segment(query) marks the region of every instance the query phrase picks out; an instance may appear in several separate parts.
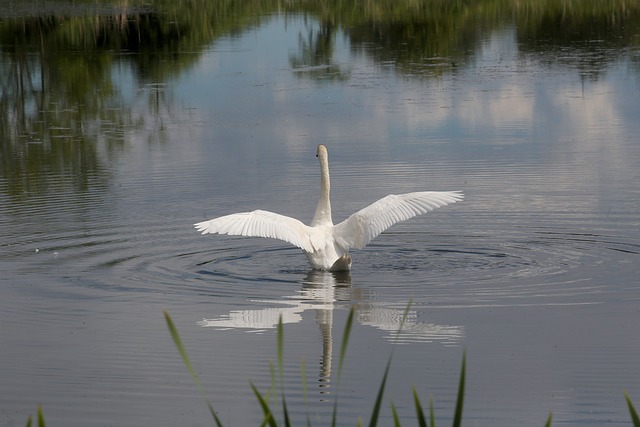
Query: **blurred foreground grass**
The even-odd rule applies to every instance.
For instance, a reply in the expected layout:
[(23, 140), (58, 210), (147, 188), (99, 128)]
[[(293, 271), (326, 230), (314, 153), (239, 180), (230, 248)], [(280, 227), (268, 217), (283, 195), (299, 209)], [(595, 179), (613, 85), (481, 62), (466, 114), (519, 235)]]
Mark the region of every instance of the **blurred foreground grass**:
[[(263, 419), (260, 426), (276, 427), (281, 426), (288, 427), (292, 426), (283, 385), (284, 336), (282, 319), (280, 319), (277, 329), (277, 379), (275, 369), (271, 365), (272, 389), (263, 394), (251, 382), (251, 387), (263, 412)], [(223, 426), (207, 395), (204, 387), (191, 363), (178, 331), (169, 313), (165, 309), (164, 316), (171, 336), (184, 364), (207, 404), (215, 424), (219, 427)], [(463, 354), (456, 404), (452, 422), (452, 427), (458, 427), (462, 425), (462, 417), (464, 398), (466, 367), (466, 353)], [(428, 418), (425, 413), (420, 399), (415, 387), (412, 389), (416, 414), (416, 422), (419, 427), (435, 427), (435, 420), (433, 400), (429, 402)], [(387, 377), (393, 356), (393, 349), (385, 368), (375, 402), (369, 418), (368, 426), (373, 427), (377, 425), (383, 400)], [(353, 320), (354, 311), (352, 307), (347, 318), (338, 360), (337, 389), (339, 390), (340, 380)], [(624, 395), (634, 427), (640, 427), (640, 418), (629, 396), (625, 390)], [(280, 422), (276, 417), (276, 412), (271, 402), (271, 398), (280, 393), (282, 417)], [(338, 408), (339, 398), (337, 393), (333, 405), (331, 426), (335, 427), (338, 422)], [(391, 402), (391, 409), (395, 427), (400, 427), (401, 423), (393, 402)], [(37, 427), (46, 427), (42, 409), (39, 406), (37, 416)], [(544, 427), (550, 427), (552, 423), (552, 415), (550, 412)], [(399, 330), (403, 327), (410, 305), (406, 309)], [(34, 421), (29, 417), (25, 426), (31, 427)], [(303, 376), (303, 391), (306, 396), (306, 381)], [(307, 414), (306, 424), (310, 427), (312, 422)], [(357, 426), (363, 426), (361, 418)], [(277, 383), (280, 387), (278, 392)]]
[[(279, 424), (276, 418), (276, 414), (270, 402), (270, 396), (277, 393), (274, 385), (272, 390), (263, 394), (251, 383), (253, 391), (263, 411), (263, 418), (261, 426), (277, 427), (281, 425), (288, 427), (292, 425), (287, 406), (283, 383), (283, 369), (284, 337), (282, 319), (280, 319), (277, 329), (277, 351), (278, 379), (275, 378), (275, 370), (271, 368), (272, 378), (272, 384), (280, 384), (280, 398), (282, 405), (282, 420)], [(223, 425), (217, 415), (189, 359), (188, 355), (177, 330), (168, 312), (165, 309), (164, 314), (171, 335), (184, 363), (207, 403), (216, 425), (220, 427)], [(452, 422), (452, 427), (460, 427), (462, 423), (466, 370), (466, 353), (463, 353), (462, 362), (455, 409)], [(419, 396), (414, 386), (413, 395), (416, 414), (416, 422), (419, 427), (435, 427), (435, 420), (433, 400), (430, 398), (428, 416), (425, 413)], [(370, 415), (368, 426), (373, 427), (377, 425), (382, 404), (387, 377), (393, 355), (393, 349), (383, 374), (379, 390)], [(339, 390), (340, 380), (353, 320), (354, 312), (352, 307), (347, 318), (338, 360), (337, 389)], [(624, 395), (634, 427), (640, 427), (640, 419), (629, 396), (625, 390)], [(339, 398), (337, 393), (334, 401), (331, 426), (335, 427), (337, 423), (337, 413)], [(395, 427), (401, 426), (400, 420), (393, 402), (391, 402), (391, 409)], [(409, 302), (398, 330), (402, 330), (411, 303)], [(552, 415), (550, 412), (544, 427), (550, 427), (552, 423)], [(306, 396), (306, 383), (303, 377), (303, 391)], [(311, 419), (307, 416), (307, 426), (311, 426)], [(362, 426), (362, 419), (357, 426)]]

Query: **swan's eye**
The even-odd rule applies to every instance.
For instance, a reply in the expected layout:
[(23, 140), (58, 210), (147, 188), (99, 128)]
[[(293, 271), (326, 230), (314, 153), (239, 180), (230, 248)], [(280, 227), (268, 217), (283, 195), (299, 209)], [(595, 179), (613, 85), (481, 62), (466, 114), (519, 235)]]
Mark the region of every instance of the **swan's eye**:
[(316, 156), (317, 157), (318, 157), (317, 153)]

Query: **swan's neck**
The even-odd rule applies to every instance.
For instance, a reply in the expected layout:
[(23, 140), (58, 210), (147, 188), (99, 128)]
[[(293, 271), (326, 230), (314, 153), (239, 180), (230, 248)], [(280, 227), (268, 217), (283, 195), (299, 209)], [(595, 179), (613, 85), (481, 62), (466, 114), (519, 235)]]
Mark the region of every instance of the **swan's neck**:
[(321, 193), (311, 225), (314, 226), (324, 224), (333, 224), (331, 215), (330, 192), (330, 179), (328, 161), (326, 155), (320, 155), (319, 157), (321, 169)]

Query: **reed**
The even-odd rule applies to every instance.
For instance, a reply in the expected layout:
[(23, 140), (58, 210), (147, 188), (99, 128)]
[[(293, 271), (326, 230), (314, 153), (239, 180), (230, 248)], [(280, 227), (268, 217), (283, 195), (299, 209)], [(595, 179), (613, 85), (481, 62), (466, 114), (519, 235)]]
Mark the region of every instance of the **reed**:
[[(283, 363), (284, 357), (284, 335), (282, 319), (280, 319), (277, 328), (277, 374), (271, 364), (271, 377), (272, 381), (271, 390), (263, 395), (254, 384), (250, 383), (251, 388), (263, 413), (262, 426), (278, 427), (282, 425), (286, 427), (292, 427), (290, 414), (286, 402), (284, 387)], [(223, 426), (207, 396), (206, 392), (189, 359), (187, 353), (169, 313), (165, 310), (164, 315), (171, 335), (175, 345), (187, 369), (207, 404), (217, 426)], [(354, 307), (349, 312), (346, 322), (339, 353), (335, 395), (333, 405), (331, 424), (334, 427), (338, 424), (338, 408), (341, 377), (354, 317)], [(380, 417), (380, 412), (383, 403), (384, 393), (393, 355), (393, 349), (388, 359), (370, 416), (368, 426), (376, 427)], [(466, 367), (466, 355), (463, 354), (462, 364), (456, 404), (452, 427), (460, 427), (462, 420), (462, 413), (464, 398)], [(418, 425), (426, 427), (435, 427), (435, 418), (432, 399), (430, 400), (429, 421), (425, 417), (420, 400), (414, 387), (413, 393)], [(277, 404), (276, 398), (278, 394), (281, 402), (282, 420), (281, 424), (277, 421), (273, 404)], [(407, 317), (411, 305), (410, 301), (406, 308), (396, 337), (399, 337)], [(401, 427), (400, 418), (394, 405), (391, 403), (392, 414), (395, 426)], [(303, 392), (306, 397), (306, 379), (303, 366)], [(307, 414), (307, 426), (311, 426), (311, 421)], [(271, 404), (271, 396), (275, 398)]]
[[(272, 427), (291, 427), (292, 424), (284, 390), (284, 375), (283, 371), (284, 349), (284, 335), (282, 319), (280, 319), (277, 328), (277, 372), (271, 364), (271, 390), (263, 395), (252, 382), (250, 385), (263, 412), (263, 419), (260, 425)], [(178, 331), (169, 313), (164, 309), (164, 316), (171, 336), (184, 364), (201, 394), (205, 400), (216, 426), (222, 427), (223, 425), (212, 405), (204, 387), (191, 363)], [(354, 316), (353, 307), (348, 316), (340, 348), (336, 386), (336, 392), (334, 400), (331, 425), (335, 427), (338, 421), (338, 410), (340, 379), (345, 358)], [(456, 403), (452, 423), (452, 427), (460, 427), (462, 423), (462, 418), (466, 377), (466, 352), (463, 353)], [(393, 348), (386, 365), (370, 417), (369, 427), (375, 427), (379, 421), (386, 383), (393, 355)], [(429, 407), (428, 420), (425, 413), (419, 396), (414, 386), (412, 392), (416, 414), (416, 422), (419, 427), (436, 427), (433, 400), (429, 400)], [(640, 427), (640, 418), (629, 396), (625, 390), (624, 395), (632, 421), (633, 427)], [(393, 401), (390, 402), (393, 422), (394, 427), (401, 427), (401, 422)], [(278, 392), (282, 408), (282, 422), (278, 423), (273, 406), (278, 403)], [(37, 413), (37, 427), (46, 427), (42, 407), (39, 405)], [(307, 389), (304, 362), (302, 367), (303, 377), (303, 392), (305, 396), (305, 406)], [(397, 336), (399, 337), (409, 309), (410, 302), (405, 311)], [(550, 412), (544, 427), (551, 427), (552, 416)], [(32, 427), (33, 423), (32, 417), (28, 416), (26, 427)], [(311, 427), (311, 421), (307, 414), (306, 425)], [(363, 424), (359, 420), (358, 427)]]
[(186, 350), (182, 342), (176, 327), (168, 312), (164, 309), (163, 313), (169, 330), (175, 345), (178, 350), (183, 362), (203, 397), (204, 397), (210, 412), (217, 426), (222, 427), (222, 425), (211, 403), (207, 396), (205, 389), (200, 380), (188, 357)]
[[(40, 427), (46, 427), (46, 425), (43, 414), (42, 407), (40, 406), (38, 407), (37, 416), (37, 426)], [(30, 415), (27, 420), (26, 427), (31, 427), (32, 425), (32, 419)]]
[[(283, 361), (284, 357), (284, 335), (282, 319), (280, 319), (277, 328), (277, 376), (271, 364), (272, 385), (270, 392), (262, 394), (252, 382), (251, 387), (263, 412), (263, 419), (260, 426), (281, 427), (292, 427), (284, 389)], [(164, 311), (165, 318), (171, 335), (184, 363), (201, 393), (205, 399), (215, 422), (218, 427), (222, 426), (193, 367), (190, 362), (177, 330), (168, 312)], [(354, 308), (352, 308), (347, 318), (339, 353), (336, 389), (333, 406), (331, 425), (335, 427), (338, 422), (338, 406), (341, 374), (346, 354), (354, 316)], [(452, 427), (460, 427), (462, 423), (466, 377), (466, 352), (463, 352), (456, 403), (452, 421)], [(386, 383), (391, 365), (394, 345), (386, 365), (370, 417), (369, 427), (375, 427), (379, 421)], [(419, 427), (436, 427), (433, 400), (430, 398), (428, 417), (425, 413), (419, 396), (414, 386), (412, 392), (416, 414), (416, 422)], [(625, 390), (624, 395), (634, 427), (640, 427), (640, 418), (629, 396)], [(282, 415), (282, 423), (277, 421), (271, 400), (273, 394), (275, 404), (278, 391), (280, 396)], [(393, 401), (390, 402), (393, 422), (394, 427), (401, 427), (401, 422)], [(396, 337), (399, 337), (405, 322), (411, 303), (410, 301), (405, 311)], [(303, 392), (305, 396), (305, 405), (307, 389), (305, 372), (303, 361), (302, 368)], [(544, 427), (551, 427), (552, 421), (552, 413), (549, 414)], [(311, 421), (307, 414), (306, 425), (311, 427)], [(358, 426), (363, 425), (360, 419)]]
[(640, 419), (637, 412), (632, 403), (631, 400), (626, 391), (624, 393), (625, 399), (627, 403), (630, 414), (634, 427), (640, 427)]

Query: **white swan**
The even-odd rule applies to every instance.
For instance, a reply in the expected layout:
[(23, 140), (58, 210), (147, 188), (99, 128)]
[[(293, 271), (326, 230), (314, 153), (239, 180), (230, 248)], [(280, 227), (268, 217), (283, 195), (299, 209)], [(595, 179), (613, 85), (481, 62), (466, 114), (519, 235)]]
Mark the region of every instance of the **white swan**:
[(327, 148), (321, 144), (316, 148), (321, 168), (321, 195), (313, 218), (309, 227), (296, 219), (271, 212), (260, 210), (231, 214), (195, 224), (195, 228), (203, 234), (223, 234), (273, 238), (285, 241), (302, 249), (313, 269), (337, 271), (350, 270), (351, 266), (350, 248), (361, 249), (382, 232), (396, 223), (463, 199), (464, 195), (460, 191), (440, 192), (415, 192), (397, 195), (389, 195), (358, 211), (342, 222), (334, 225), (332, 221), (330, 199), (330, 181)]

